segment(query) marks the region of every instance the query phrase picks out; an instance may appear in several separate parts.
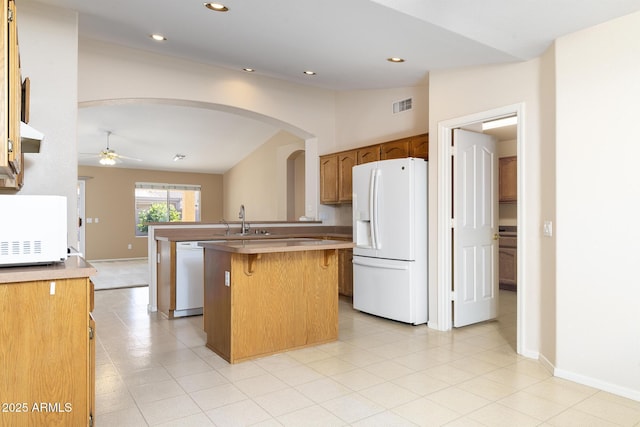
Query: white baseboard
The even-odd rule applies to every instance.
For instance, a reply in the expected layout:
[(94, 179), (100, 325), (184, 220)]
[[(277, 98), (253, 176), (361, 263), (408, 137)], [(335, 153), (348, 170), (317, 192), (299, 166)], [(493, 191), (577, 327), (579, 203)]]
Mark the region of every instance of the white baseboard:
[(621, 386), (573, 372), (557, 368), (555, 368), (554, 375), (560, 378), (566, 379), (580, 384), (592, 387), (617, 395), (637, 401), (640, 401), (640, 390), (636, 390)]

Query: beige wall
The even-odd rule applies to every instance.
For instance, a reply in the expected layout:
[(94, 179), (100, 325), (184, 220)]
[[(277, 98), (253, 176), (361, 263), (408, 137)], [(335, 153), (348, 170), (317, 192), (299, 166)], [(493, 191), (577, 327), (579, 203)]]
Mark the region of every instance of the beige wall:
[(543, 142), (540, 138), (540, 90), (539, 75), (540, 61), (536, 60), (518, 63), (432, 72), (430, 76), (429, 99), (429, 130), (430, 134), (429, 169), (429, 212), (430, 216), (429, 241), (430, 252), (429, 267), (430, 290), (429, 295), (429, 321), (437, 324), (438, 308), (438, 272), (439, 258), (451, 255), (444, 253), (437, 253), (434, 249), (439, 247), (438, 224), (439, 152), (439, 142), (436, 136), (439, 122), (519, 103), (525, 104), (523, 117), (518, 118), (525, 131), (522, 151), (519, 157), (519, 166), (524, 172), (524, 183), (527, 193), (519, 196), (528, 200), (524, 224), (518, 224), (519, 234), (526, 234), (525, 246), (519, 249), (526, 272), (527, 287), (525, 296), (527, 303), (524, 343), (524, 352), (533, 355), (538, 354), (540, 330), (540, 261), (540, 147)]
[[(550, 221), (556, 226), (556, 117), (555, 48), (553, 44), (541, 57), (541, 103), (540, 124), (540, 136), (543, 143), (540, 147), (541, 163), (540, 168), (541, 195), (540, 208), (542, 221)], [(540, 293), (540, 326), (541, 330), (540, 339), (540, 351), (541, 359), (549, 366), (556, 366), (556, 315), (557, 311), (556, 302), (556, 237), (542, 237), (540, 247), (541, 265), (540, 278), (541, 282)]]
[(37, 5), (28, 0), (21, 0), (17, 2), (18, 32), (22, 76), (30, 78), (31, 86), (30, 109), (30, 125), (45, 135), (39, 153), (25, 154), (25, 169), (24, 186), (19, 194), (24, 195), (58, 195), (67, 197), (68, 226), (68, 242), (74, 242), (77, 231), (76, 219), (77, 201), (76, 192), (77, 166), (76, 138), (78, 54), (77, 49), (77, 17), (75, 13), (47, 6)]
[[(222, 217), (222, 175), (183, 173), (116, 168), (79, 166), (78, 175), (85, 178), (85, 217), (90, 218), (100, 218), (98, 223), (86, 224), (86, 244), (85, 257), (90, 260), (147, 257), (147, 237), (135, 237), (135, 224), (136, 224), (134, 191), (136, 182), (146, 182), (201, 185), (201, 221), (219, 221)], [(133, 249), (127, 249), (130, 243)]]
[[(339, 150), (343, 150), (401, 138), (428, 132), (429, 127), (429, 88), (426, 81), (422, 86), (372, 90), (344, 91), (336, 93), (336, 145)], [(392, 103), (412, 97), (412, 109), (401, 113), (393, 114)], [(325, 154), (332, 151), (328, 150), (319, 154)]]
[(245, 204), (246, 219), (250, 221), (259, 220), (264, 221), (287, 220), (287, 160), (292, 153), (304, 150), (305, 145), (303, 140), (287, 132), (281, 131), (274, 136), (224, 174), (223, 186), (224, 202), (224, 216), (227, 221), (237, 221), (240, 204)]
[(637, 164), (640, 153), (640, 128), (636, 125), (640, 114), (640, 11), (628, 16), (560, 38), (556, 43), (556, 96), (557, 100), (556, 147), (556, 249), (557, 253), (556, 276), (556, 364), (557, 374), (640, 400), (640, 283), (638, 271), (638, 258), (640, 254), (640, 228), (637, 224), (640, 210), (640, 169)]

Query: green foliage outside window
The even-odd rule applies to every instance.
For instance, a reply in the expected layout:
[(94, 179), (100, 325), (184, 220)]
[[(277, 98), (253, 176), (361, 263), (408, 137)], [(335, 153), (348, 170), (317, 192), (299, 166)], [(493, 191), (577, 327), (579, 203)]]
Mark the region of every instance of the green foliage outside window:
[(139, 231), (144, 233), (148, 232), (148, 224), (156, 222), (171, 222), (180, 221), (181, 217), (180, 212), (176, 210), (175, 206), (169, 204), (169, 209), (167, 214), (167, 203), (154, 203), (148, 209), (140, 211), (138, 215), (138, 222), (137, 227)]

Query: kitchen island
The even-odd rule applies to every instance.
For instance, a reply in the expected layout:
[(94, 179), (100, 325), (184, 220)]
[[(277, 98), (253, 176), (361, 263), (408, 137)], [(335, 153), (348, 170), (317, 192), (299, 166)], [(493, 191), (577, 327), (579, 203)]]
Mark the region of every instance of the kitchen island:
[(336, 340), (338, 335), (338, 249), (353, 248), (353, 242), (318, 239), (289, 239), (243, 240), (199, 243), (204, 249), (205, 300), (204, 305), (204, 329), (207, 334), (207, 346), (230, 363), (234, 363), (291, 349), (306, 347)]

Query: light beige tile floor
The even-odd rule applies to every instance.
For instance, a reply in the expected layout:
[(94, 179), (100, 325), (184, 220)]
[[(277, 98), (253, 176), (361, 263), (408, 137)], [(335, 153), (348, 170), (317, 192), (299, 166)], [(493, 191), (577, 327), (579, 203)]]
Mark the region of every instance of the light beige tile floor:
[(98, 329), (96, 401), (97, 425), (106, 426), (418, 426), (640, 426), (640, 403), (551, 376), (535, 361), (518, 356), (515, 352), (515, 293), (501, 291), (499, 320), (447, 332), (436, 332), (424, 326), (408, 326), (354, 311), (348, 301), (340, 300), (340, 338), (337, 342), (230, 365), (206, 348), (201, 316), (168, 320), (155, 313), (147, 313), (148, 288), (97, 291), (94, 314)]
[(127, 287), (142, 286), (148, 286), (149, 282), (149, 270), (148, 261), (145, 257), (140, 259), (120, 260), (90, 261), (90, 264), (95, 267), (98, 273), (92, 277), (96, 290), (110, 289)]

